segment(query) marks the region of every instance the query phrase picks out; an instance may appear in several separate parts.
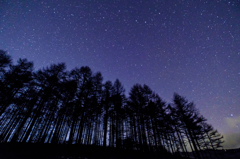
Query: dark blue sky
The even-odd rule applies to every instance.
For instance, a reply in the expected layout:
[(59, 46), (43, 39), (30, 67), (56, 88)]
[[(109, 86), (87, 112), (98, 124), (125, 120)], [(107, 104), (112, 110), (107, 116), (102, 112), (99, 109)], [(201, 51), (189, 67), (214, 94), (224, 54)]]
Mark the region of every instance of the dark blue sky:
[(153, 0), (42, 0), (2, 0), (0, 4), (0, 49), (7, 50), (15, 61), (19, 58), (25, 58), (34, 62), (35, 70), (49, 65), (53, 63), (65, 62), (68, 70), (75, 67), (88, 66), (95, 72), (100, 70), (105, 80), (114, 81), (117, 77), (124, 84), (127, 94), (132, 86), (137, 83), (148, 85), (167, 102), (172, 102), (173, 91), (185, 96), (190, 101), (194, 101), (197, 107), (210, 123), (222, 133), (227, 134), (240, 132), (240, 8), (240, 0)]

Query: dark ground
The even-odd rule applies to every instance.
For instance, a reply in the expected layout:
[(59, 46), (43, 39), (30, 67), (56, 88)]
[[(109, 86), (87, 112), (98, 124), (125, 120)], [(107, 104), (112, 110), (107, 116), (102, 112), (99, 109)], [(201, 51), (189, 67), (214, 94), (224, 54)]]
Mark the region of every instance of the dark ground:
[(177, 159), (181, 157), (176, 156), (166, 153), (145, 153), (137, 151), (133, 151), (121, 149), (111, 148), (106, 148), (98, 146), (74, 145), (59, 145), (47, 144), (27, 143), (0, 143), (0, 159), (130, 159), (134, 158), (139, 159), (159, 159), (157, 158), (166, 159)]
[(224, 150), (222, 151), (224, 152), (222, 156), (223, 156), (223, 159), (240, 159), (240, 148), (236, 149), (232, 149)]
[[(30, 143), (0, 143), (0, 159), (183, 159), (181, 157), (167, 153), (145, 153), (137, 151), (128, 150), (112, 148), (109, 147), (105, 148), (101, 146), (97, 146), (89, 145), (90, 146), (82, 145), (66, 145), (68, 144), (62, 145)], [(220, 150), (216, 151), (218, 156), (218, 157), (215, 156), (213, 151), (210, 153), (213, 159), (217, 158), (221, 159), (240, 159), (240, 148), (238, 149)], [(190, 152), (190, 158), (194, 158)]]
[[(240, 159), (240, 148), (238, 149), (232, 149), (220, 150), (214, 151), (216, 152), (209, 150), (208, 152), (204, 151), (201, 153), (204, 153), (204, 157), (202, 158), (206, 159), (204, 158), (219, 159)], [(189, 152), (189, 157), (192, 159), (194, 159), (194, 157), (192, 153), (193, 152)]]

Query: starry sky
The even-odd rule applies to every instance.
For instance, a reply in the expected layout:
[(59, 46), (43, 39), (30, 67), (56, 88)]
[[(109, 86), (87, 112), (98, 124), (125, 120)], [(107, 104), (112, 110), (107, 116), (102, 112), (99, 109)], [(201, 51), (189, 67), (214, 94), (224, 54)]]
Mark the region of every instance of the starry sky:
[(194, 101), (201, 114), (221, 133), (225, 135), (226, 147), (239, 147), (240, 139), (240, 41), (240, 0), (234, 0), (109, 0), (0, 0), (0, 49), (7, 50), (15, 62), (20, 58), (26, 58), (34, 63), (35, 70), (48, 66), (54, 63), (65, 62), (68, 70), (83, 66), (89, 66), (93, 72), (101, 71), (105, 81), (109, 80), (114, 81), (118, 78), (124, 86), (127, 96), (131, 88), (135, 83), (146, 84), (168, 102), (172, 102), (174, 91), (185, 97), (190, 101)]

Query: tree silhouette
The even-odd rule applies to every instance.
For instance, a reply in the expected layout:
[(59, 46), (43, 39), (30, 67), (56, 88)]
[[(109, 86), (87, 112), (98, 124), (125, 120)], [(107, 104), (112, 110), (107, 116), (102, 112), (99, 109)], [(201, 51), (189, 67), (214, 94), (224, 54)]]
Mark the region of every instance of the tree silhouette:
[(101, 139), (100, 134), (101, 119), (102, 107), (102, 98), (101, 100), (102, 94), (102, 82), (103, 78), (100, 72), (98, 72), (94, 75), (93, 76), (92, 80), (93, 84), (93, 94), (90, 101), (91, 101), (91, 109), (90, 113), (92, 113), (92, 118), (93, 116), (92, 122), (94, 123), (92, 127), (92, 139), (94, 144), (99, 146), (100, 144)]
[(71, 73), (73, 79), (77, 82), (77, 86), (76, 97), (74, 101), (72, 119), (72, 123), (70, 128), (70, 132), (69, 143), (70, 145), (72, 143), (74, 139), (75, 131), (77, 131), (75, 142), (80, 144), (81, 142), (82, 144), (82, 136), (86, 119), (86, 112), (88, 111), (89, 97), (92, 87), (92, 73), (90, 68), (88, 67), (82, 67), (79, 69), (74, 69)]
[(147, 106), (150, 101), (150, 97), (152, 93), (152, 90), (146, 85), (140, 86), (142, 85), (137, 84), (133, 86), (130, 92), (129, 100), (128, 101), (128, 105), (130, 109), (133, 114), (131, 115), (133, 123), (132, 124), (133, 128), (134, 140), (138, 144), (137, 149), (139, 149), (143, 151), (148, 151), (147, 144), (147, 138), (146, 134), (147, 130), (146, 123), (146, 118), (145, 109), (147, 109)]
[(4, 73), (6, 71), (5, 68), (9, 66), (12, 62), (11, 58), (8, 54), (7, 56), (7, 52), (2, 50), (0, 50), (0, 73)]
[[(199, 151), (197, 147), (197, 144), (195, 140), (194, 139), (193, 129), (192, 128), (194, 119), (195, 109), (194, 104), (192, 103), (188, 103), (188, 101), (183, 97), (182, 97), (175, 93), (174, 96), (174, 102), (176, 110), (177, 115), (179, 116), (179, 120), (182, 122), (182, 126), (188, 139), (188, 141), (192, 150), (192, 152), (194, 147), (195, 153), (196, 151), (196, 156), (197, 158), (201, 158)], [(192, 146), (193, 144), (193, 147)]]
[(33, 64), (32, 62), (28, 62), (27, 59), (19, 59), (17, 63), (17, 65), (9, 65), (9, 67), (10, 67), (8, 71), (4, 73), (3, 81), (1, 85), (1, 99), (0, 116), (4, 112), (6, 108), (10, 105), (13, 100), (13, 99), (17, 93), (21, 93), (26, 85), (32, 80), (32, 74)]
[(103, 146), (106, 147), (107, 143), (107, 133), (108, 127), (109, 109), (111, 107), (112, 103), (112, 99), (113, 87), (111, 81), (107, 81), (104, 85), (103, 93), (102, 97), (103, 95), (103, 99), (102, 103), (103, 102), (104, 121), (103, 125), (104, 129), (104, 135), (103, 142)]
[[(40, 142), (41, 136), (43, 132), (47, 129), (48, 129), (49, 123), (51, 118), (48, 118), (47, 114), (50, 109), (50, 108), (54, 102), (54, 98), (56, 94), (58, 91), (59, 78), (63, 76), (64, 74), (65, 64), (62, 63), (57, 65), (52, 65), (48, 68), (41, 70), (34, 74), (35, 86), (38, 91), (37, 93), (38, 97), (39, 98), (37, 102), (34, 111), (33, 109), (34, 114), (32, 114), (31, 119), (29, 122), (30, 125), (29, 125), (27, 130), (22, 141), (23, 142), (33, 141)], [(56, 97), (55, 100), (57, 100)]]
[(126, 98), (124, 92), (125, 94), (125, 90), (120, 81), (118, 79), (114, 82), (113, 89), (113, 94), (112, 98), (113, 104), (113, 109), (111, 113), (112, 115), (113, 120), (112, 125), (116, 126), (115, 127), (115, 131), (114, 128), (112, 133), (113, 135), (113, 140), (112, 138), (113, 145), (112, 143), (113, 147), (115, 142), (116, 143), (116, 147), (119, 148), (120, 148), (122, 144), (121, 142), (123, 138), (124, 134), (123, 128), (124, 130), (124, 125), (120, 124), (123, 122), (124, 116), (124, 106), (126, 102)]
[(103, 78), (100, 72), (92, 73), (91, 69), (87, 66), (67, 71), (64, 63), (54, 64), (37, 71), (33, 71), (33, 63), (29, 62), (25, 59), (19, 59), (16, 65), (12, 65), (10, 56), (4, 51), (0, 50), (0, 142), (8, 142), (17, 143), (17, 142), (62, 144), (92, 145), (119, 149), (136, 150), (144, 152), (160, 153), (184, 154), (184, 156), (189, 157), (187, 147), (188, 143), (196, 158), (213, 158), (210, 150), (214, 150), (216, 158), (220, 156), (215, 151), (222, 147), (223, 140), (223, 136), (208, 123), (195, 107), (194, 102), (189, 102), (183, 97), (175, 93), (172, 104), (168, 104), (164, 101), (146, 85), (134, 84), (129, 93), (129, 97), (126, 97), (124, 88), (122, 84), (117, 78), (113, 84), (110, 80), (103, 83)]

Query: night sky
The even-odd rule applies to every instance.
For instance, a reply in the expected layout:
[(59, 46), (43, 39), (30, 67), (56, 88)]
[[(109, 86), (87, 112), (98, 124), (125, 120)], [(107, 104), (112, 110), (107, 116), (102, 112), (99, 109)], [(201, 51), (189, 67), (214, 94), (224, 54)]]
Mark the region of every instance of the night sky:
[(83, 66), (89, 66), (93, 72), (101, 71), (105, 81), (110, 79), (113, 83), (117, 77), (124, 85), (127, 96), (131, 88), (135, 83), (146, 84), (162, 97), (167, 102), (172, 102), (174, 91), (185, 97), (190, 101), (194, 101), (201, 114), (207, 118), (209, 123), (221, 133), (225, 135), (225, 147), (239, 147), (240, 139), (240, 41), (240, 0), (234, 0), (137, 0), (12, 0), (0, 0), (0, 49), (8, 51), (15, 63), (20, 58), (26, 58), (34, 63), (35, 70), (48, 66), (54, 63), (65, 62), (68, 70)]

